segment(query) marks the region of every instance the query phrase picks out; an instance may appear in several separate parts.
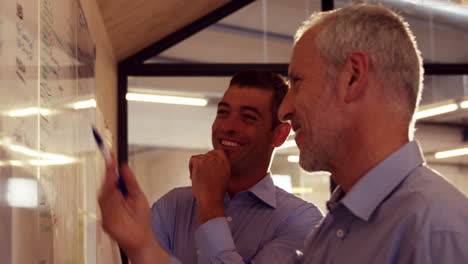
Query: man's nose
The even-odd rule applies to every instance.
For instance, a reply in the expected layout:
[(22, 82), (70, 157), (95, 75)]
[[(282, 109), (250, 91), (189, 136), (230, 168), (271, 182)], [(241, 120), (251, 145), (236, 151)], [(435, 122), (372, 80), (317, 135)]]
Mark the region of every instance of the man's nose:
[(224, 121), (222, 125), (222, 130), (226, 133), (238, 133), (240, 130), (242, 126), (242, 123), (240, 119), (241, 118), (236, 115), (231, 115), (230, 117), (225, 120)]
[(291, 95), (289, 91), (288, 91), (281, 104), (278, 111), (278, 119), (284, 122), (290, 120), (292, 117), (293, 111), (293, 107)]

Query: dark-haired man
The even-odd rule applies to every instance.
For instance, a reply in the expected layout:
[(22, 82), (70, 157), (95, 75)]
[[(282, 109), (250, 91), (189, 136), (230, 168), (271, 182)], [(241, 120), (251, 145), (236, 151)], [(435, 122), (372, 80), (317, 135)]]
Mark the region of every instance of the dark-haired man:
[[(278, 108), (287, 91), (287, 86), (280, 76), (272, 72), (249, 70), (234, 75), (227, 90), (218, 105), (217, 114), (212, 126), (212, 142), (215, 149), (205, 154), (193, 156), (190, 161), (190, 175), (193, 187), (178, 188), (171, 191), (154, 204), (151, 211), (152, 227), (156, 240), (144, 232), (148, 230), (149, 210), (145, 199), (128, 167), (123, 169), (124, 180), (128, 183), (130, 200), (122, 197), (115, 185), (115, 177), (110, 170), (107, 174), (100, 200), (104, 227), (126, 252), (133, 263), (145, 263), (149, 260), (159, 260), (164, 263), (166, 257), (170, 261), (188, 263), (283, 263), (295, 259), (304, 246), (305, 237), (321, 219), (321, 213), (315, 206), (274, 186), (269, 170), (274, 148), (282, 144), (290, 132), (290, 125), (279, 121), (277, 117)], [(111, 216), (124, 220), (128, 218), (133, 220), (124, 231)], [(115, 203), (127, 206), (116, 213)]]

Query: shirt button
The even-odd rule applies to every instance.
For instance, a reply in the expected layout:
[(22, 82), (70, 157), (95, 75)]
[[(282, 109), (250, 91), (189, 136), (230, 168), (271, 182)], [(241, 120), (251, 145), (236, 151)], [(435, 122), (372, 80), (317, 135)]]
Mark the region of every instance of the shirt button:
[(339, 238), (343, 238), (345, 234), (345, 233), (342, 229), (338, 229), (336, 232), (337, 237)]
[(198, 248), (196, 251), (197, 256), (200, 256), (200, 250)]
[(225, 218), (228, 220), (226, 221), (231, 222), (232, 221), (232, 217), (230, 216), (229, 216)]

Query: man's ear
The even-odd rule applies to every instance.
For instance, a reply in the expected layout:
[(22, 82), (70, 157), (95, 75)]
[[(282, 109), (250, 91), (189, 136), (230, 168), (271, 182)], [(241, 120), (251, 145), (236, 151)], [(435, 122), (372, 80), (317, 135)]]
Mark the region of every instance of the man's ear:
[(348, 57), (346, 64), (347, 69), (346, 70), (345, 84), (346, 89), (344, 93), (345, 97), (344, 99), (346, 103), (350, 103), (359, 98), (363, 95), (367, 86), (370, 64), (370, 60), (368, 54), (362, 51), (352, 51)]
[(274, 147), (278, 147), (282, 145), (290, 133), (291, 127), (290, 123), (284, 122), (286, 123), (282, 123), (275, 128), (273, 141), (272, 144)]

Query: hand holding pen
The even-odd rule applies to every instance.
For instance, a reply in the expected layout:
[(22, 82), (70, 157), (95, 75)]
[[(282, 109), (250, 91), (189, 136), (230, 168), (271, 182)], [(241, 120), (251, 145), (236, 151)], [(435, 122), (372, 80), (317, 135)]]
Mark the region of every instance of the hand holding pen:
[[(98, 200), (101, 211), (102, 219), (102, 227), (119, 245), (125, 252), (131, 261), (136, 264), (151, 263), (168, 263), (169, 255), (158, 243), (152, 233), (151, 220), (151, 210), (147, 199), (140, 187), (135, 177), (129, 167), (125, 163), (121, 167), (121, 174), (117, 172), (116, 165), (107, 149), (99, 147), (106, 161), (107, 166), (105, 179), (100, 189)], [(103, 145), (102, 140), (97, 132), (93, 129), (98, 145)]]
[[(92, 127), (93, 134), (96, 142), (100, 151), (104, 158), (107, 166), (110, 166), (112, 163), (112, 158), (101, 137), (95, 128), (96, 127)], [(117, 168), (114, 170), (118, 180), (118, 185), (123, 195), (126, 196), (127, 194), (127, 189), (123, 180)]]

